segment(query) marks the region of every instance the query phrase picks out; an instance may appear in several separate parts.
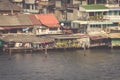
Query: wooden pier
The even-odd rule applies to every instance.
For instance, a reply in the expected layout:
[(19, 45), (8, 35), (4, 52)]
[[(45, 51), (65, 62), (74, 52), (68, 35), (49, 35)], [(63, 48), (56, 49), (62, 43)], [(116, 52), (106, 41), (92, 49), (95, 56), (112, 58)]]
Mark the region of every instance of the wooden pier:
[(56, 47), (42, 48), (26, 48), (22, 47), (18, 48), (13, 47), (11, 48), (3, 48), (3, 52), (6, 53), (12, 54), (13, 53), (28, 53), (29, 52), (30, 53), (38, 51), (41, 51), (48, 52), (48, 50), (63, 50), (76, 49), (85, 49), (81, 47)]

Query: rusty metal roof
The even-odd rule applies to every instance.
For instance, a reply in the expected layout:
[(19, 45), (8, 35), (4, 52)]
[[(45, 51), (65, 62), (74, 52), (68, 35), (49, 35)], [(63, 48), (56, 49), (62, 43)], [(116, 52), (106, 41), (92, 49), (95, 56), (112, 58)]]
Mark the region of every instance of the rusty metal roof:
[(5, 34), (7, 35), (3, 35), (1, 38), (3, 41), (8, 42), (12, 42), (10, 41), (17, 42), (21, 42), (25, 43), (25, 42), (38, 43), (46, 43), (53, 42), (55, 40), (48, 38), (43, 38), (34, 36), (36, 35), (24, 34)]
[(34, 16), (36, 15), (31, 14), (29, 15), (28, 15), (31, 21), (34, 25), (41, 25), (41, 22)]

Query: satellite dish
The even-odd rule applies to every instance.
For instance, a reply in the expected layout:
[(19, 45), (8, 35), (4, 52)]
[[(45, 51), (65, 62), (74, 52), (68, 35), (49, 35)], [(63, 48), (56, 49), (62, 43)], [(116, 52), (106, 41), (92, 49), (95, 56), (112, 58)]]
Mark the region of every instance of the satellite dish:
[(61, 26), (64, 26), (64, 23), (61, 23)]

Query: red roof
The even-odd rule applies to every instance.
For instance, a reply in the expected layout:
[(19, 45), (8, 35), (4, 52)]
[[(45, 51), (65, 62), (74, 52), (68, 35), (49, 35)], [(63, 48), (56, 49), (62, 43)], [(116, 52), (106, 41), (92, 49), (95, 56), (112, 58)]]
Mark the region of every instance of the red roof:
[(55, 16), (53, 15), (55, 14), (36, 14), (36, 17), (40, 20), (41, 24), (45, 25), (46, 26), (51, 28), (56, 27), (60, 27), (59, 23)]
[(34, 25), (41, 25), (41, 22), (34, 16), (36, 15), (29, 15), (29, 17), (31, 21)]
[(90, 36), (90, 39), (92, 40), (103, 39), (107, 37), (100, 35), (96, 36), (98, 35), (94, 36)]

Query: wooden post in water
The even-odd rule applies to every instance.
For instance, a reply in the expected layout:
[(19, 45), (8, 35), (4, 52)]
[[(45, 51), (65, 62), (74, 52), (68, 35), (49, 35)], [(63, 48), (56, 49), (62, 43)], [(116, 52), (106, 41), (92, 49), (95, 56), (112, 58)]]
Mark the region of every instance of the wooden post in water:
[(45, 48), (45, 56), (47, 59), (48, 49), (48, 45), (46, 45)]
[(110, 46), (112, 50), (113, 48), (112, 44), (111, 46)]
[(45, 54), (47, 54), (47, 48), (45, 48)]
[(84, 52), (84, 56), (86, 56), (86, 52), (85, 51), (86, 51), (86, 47), (84, 47)]
[(85, 43), (83, 49), (84, 47), (84, 56), (86, 56), (86, 51), (85, 53), (86, 49), (86, 46)]
[(24, 49), (23, 49), (26, 55), (27, 50), (26, 52), (26, 48)]
[(13, 49), (9, 48), (9, 55), (12, 56), (12, 50)]
[(46, 47), (45, 50), (45, 56), (47, 59), (47, 53), (48, 55), (47, 49)]
[(32, 54), (33, 50), (31, 47), (31, 52)]

